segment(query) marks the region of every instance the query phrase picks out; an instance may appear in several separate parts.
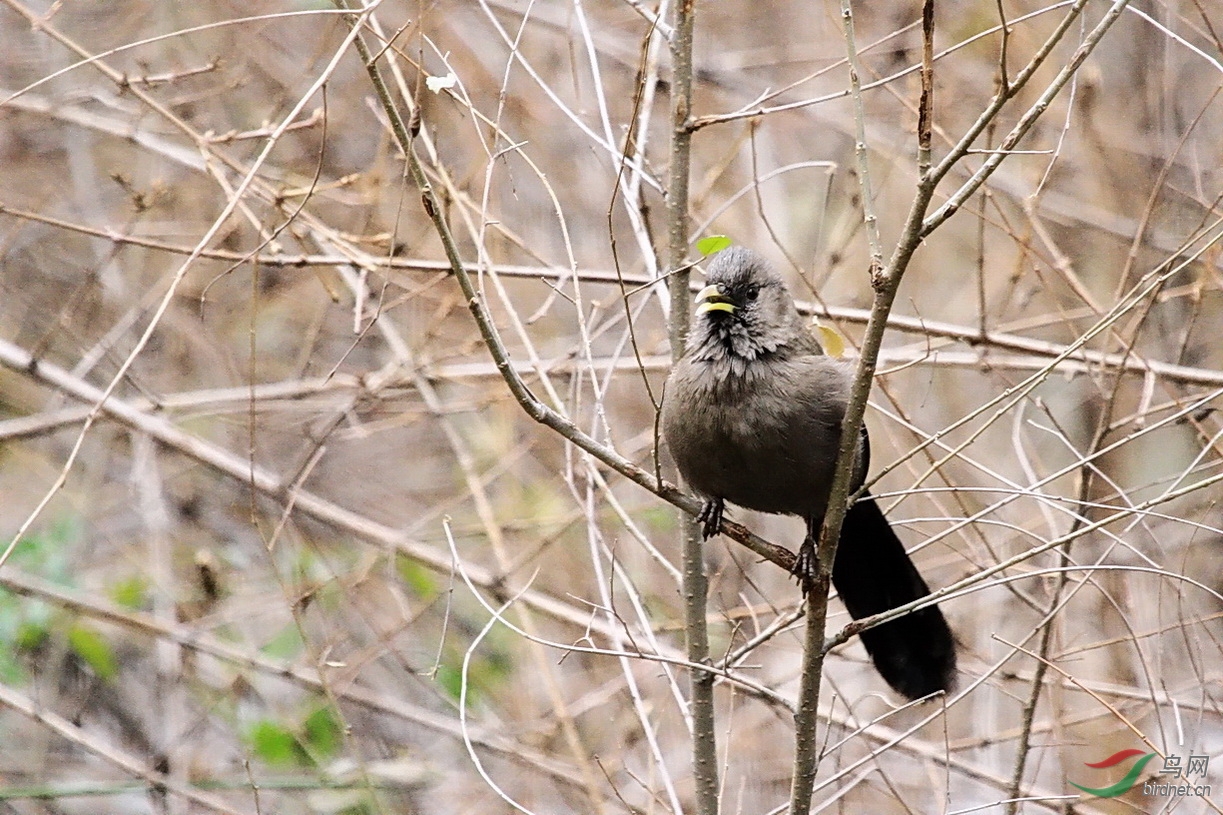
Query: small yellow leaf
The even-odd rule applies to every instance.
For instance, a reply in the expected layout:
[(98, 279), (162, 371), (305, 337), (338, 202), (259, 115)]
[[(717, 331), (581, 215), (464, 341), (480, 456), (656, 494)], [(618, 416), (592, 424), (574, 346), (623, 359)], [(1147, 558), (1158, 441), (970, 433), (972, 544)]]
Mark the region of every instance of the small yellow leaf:
[(844, 340), (838, 332), (827, 326), (820, 324), (817, 320), (815, 325), (818, 339), (825, 353), (834, 358), (840, 358), (844, 356), (845, 352), (845, 344)]

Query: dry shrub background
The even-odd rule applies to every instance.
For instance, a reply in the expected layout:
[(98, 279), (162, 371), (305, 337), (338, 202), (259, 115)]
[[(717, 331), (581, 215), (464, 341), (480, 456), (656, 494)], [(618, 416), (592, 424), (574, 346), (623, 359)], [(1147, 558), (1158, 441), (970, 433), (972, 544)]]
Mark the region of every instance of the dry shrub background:
[[(15, 545), (0, 571), (0, 807), (11, 812), (508, 812), (667, 812), (691, 805), (675, 510), (524, 416), (489, 360), (337, 12), (317, 3), (4, 2), (0, 17), (0, 491), (0, 525)], [(1223, 753), (1219, 480), (1223, 362), (1220, 257), (1223, 13), (1208, 2), (1133, 5), (1000, 171), (919, 249), (902, 287), (868, 416), (882, 501), (933, 587), (943, 587), (1045, 544), (1045, 548), (942, 603), (962, 646), (959, 695), (898, 712), (855, 639), (833, 653), (822, 699), (827, 726), (816, 812), (1219, 812), (1207, 798), (1083, 797), (1067, 781), (1105, 787), (1121, 774), (1082, 766), (1125, 748), (1183, 756)], [(634, 2), (443, 2), (429, 6), (386, 1), (366, 21), (403, 112), (420, 104), (419, 151), (511, 354), (536, 394), (645, 469), (654, 469), (654, 404), (668, 363), (664, 288), (642, 285), (659, 272), (668, 129), (666, 47), (651, 24), (656, 8)], [(871, 302), (841, 18), (836, 3), (728, 2), (697, 4), (696, 92), (691, 234), (724, 233), (789, 269), (795, 293), (854, 343)], [(724, 812), (770, 812), (786, 801), (801, 632), (798, 591), (780, 570), (721, 537), (707, 544), (712, 647), (736, 679), (717, 686)], [(914, 190), (920, 3), (856, 7), (872, 183), (885, 247), (895, 240)], [(1010, 78), (1066, 15), (1068, 3), (957, 2), (936, 9), (935, 159), (972, 124), (997, 87), (1003, 9)], [(1028, 107), (1107, 6), (1097, 0), (938, 192), (937, 208)], [(801, 524), (738, 513), (736, 519), (793, 549)], [(1223, 789), (1221, 762), (1195, 781)], [(436, 93), (423, 86), (424, 75), (458, 79)]]

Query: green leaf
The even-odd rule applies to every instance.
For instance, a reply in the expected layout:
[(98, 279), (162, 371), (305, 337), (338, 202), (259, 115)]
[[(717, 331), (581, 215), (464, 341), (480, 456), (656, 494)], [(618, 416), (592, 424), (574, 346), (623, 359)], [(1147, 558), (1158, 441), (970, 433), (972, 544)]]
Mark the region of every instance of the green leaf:
[(17, 628), (12, 637), (12, 643), (19, 651), (33, 652), (46, 643), (50, 636), (50, 628), (45, 620), (31, 621), (22, 622)]
[[(506, 678), (513, 668), (513, 654), (499, 642), (507, 636), (494, 628), (485, 639), (480, 650), (467, 663), (466, 687), (468, 704), (473, 704), (504, 687)], [(447, 649), (442, 661), (437, 667), (434, 678), (443, 691), (454, 700), (460, 699), (464, 677), (462, 672), (464, 655), (456, 649)]]
[(267, 764), (280, 766), (300, 764), (302, 757), (297, 740), (292, 731), (279, 723), (268, 719), (258, 720), (250, 729), (247, 738), (255, 755)]
[(731, 246), (732, 242), (729, 237), (722, 235), (715, 235), (713, 236), (708, 236), (697, 241), (696, 247), (701, 254), (707, 257), (723, 250)]
[(261, 649), (264, 654), (284, 659), (291, 659), (297, 657), (303, 649), (303, 644), (299, 630), (296, 625), (292, 624), (287, 626)]
[(439, 590), (436, 577), (433, 573), (418, 563), (400, 554), (396, 560), (396, 565), (400, 578), (409, 588), (415, 596), (427, 602), (437, 596)]
[(0, 681), (7, 685), (22, 685), (28, 682), (28, 677), (22, 664), (10, 653), (6, 651), (0, 651)]
[(308, 716), (303, 724), (305, 744), (316, 758), (329, 758), (337, 753), (342, 743), (343, 728), (335, 714), (334, 709), (329, 706), (321, 706)]
[(447, 695), (454, 700), (460, 700), (462, 680), (461, 669), (454, 665), (444, 663), (439, 665), (435, 673), (435, 679)]
[(127, 609), (138, 610), (146, 607), (148, 599), (148, 582), (142, 575), (134, 574), (129, 577), (120, 581), (111, 587), (109, 593), (113, 602)]
[(112, 680), (117, 674), (118, 670), (117, 659), (109, 643), (99, 633), (81, 625), (75, 625), (68, 632), (68, 643), (75, 654), (92, 669), (97, 676), (104, 680)]
[(72, 571), (76, 564), (74, 558), (78, 543), (83, 534), (81, 520), (74, 516), (64, 516), (53, 521), (48, 528), (36, 531), (22, 538), (13, 554), (14, 562), (61, 586), (71, 587), (75, 584)]
[(673, 532), (678, 526), (677, 513), (673, 507), (667, 506), (653, 506), (642, 509), (637, 513), (643, 523), (650, 526), (662, 534)]

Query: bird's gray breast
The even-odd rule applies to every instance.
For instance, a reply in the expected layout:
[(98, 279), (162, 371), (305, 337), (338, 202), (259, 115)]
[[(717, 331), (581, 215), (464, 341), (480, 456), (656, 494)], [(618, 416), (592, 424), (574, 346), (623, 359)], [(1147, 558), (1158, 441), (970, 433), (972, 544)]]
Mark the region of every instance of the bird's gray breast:
[(840, 427), (848, 394), (849, 370), (846, 364), (828, 357), (809, 356), (777, 362), (758, 360), (737, 371), (723, 364), (692, 361), (680, 364), (668, 386), (663, 415), (663, 430), (678, 467), (689, 485), (699, 493), (763, 512), (823, 516), (839, 443)]

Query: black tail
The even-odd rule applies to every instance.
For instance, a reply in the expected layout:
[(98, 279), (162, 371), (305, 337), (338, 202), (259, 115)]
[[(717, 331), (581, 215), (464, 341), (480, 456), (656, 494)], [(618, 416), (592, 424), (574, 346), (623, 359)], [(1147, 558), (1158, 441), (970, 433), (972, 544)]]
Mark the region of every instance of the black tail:
[[(845, 517), (832, 575), (833, 583), (852, 618), (858, 619), (886, 611), (928, 595), (929, 589), (873, 498), (868, 493), (855, 503)], [(953, 683), (956, 663), (955, 646), (951, 631), (939, 609), (931, 606), (862, 632), (860, 637), (877, 670), (893, 689), (912, 700), (939, 690), (949, 691)]]

